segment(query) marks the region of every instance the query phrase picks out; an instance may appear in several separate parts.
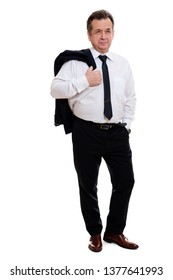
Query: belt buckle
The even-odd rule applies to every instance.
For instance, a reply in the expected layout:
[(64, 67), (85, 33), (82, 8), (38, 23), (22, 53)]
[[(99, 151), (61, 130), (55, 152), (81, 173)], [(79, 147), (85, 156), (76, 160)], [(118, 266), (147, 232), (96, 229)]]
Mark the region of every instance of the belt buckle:
[(104, 124), (101, 124), (100, 127), (100, 129), (107, 130), (112, 127), (112, 126)]

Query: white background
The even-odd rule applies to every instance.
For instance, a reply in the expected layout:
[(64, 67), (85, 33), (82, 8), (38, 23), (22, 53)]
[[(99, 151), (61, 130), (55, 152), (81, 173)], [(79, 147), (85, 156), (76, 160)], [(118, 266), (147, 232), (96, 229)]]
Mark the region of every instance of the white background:
[[(147, 0), (113, 0), (101, 1), (41, 0), (3, 0), (0, 5), (0, 26), (1, 32), (0, 49), (0, 133), (1, 188), (0, 201), (0, 239), (1, 269), (2, 279), (61, 279), (62, 276), (38, 276), (34, 278), (30, 276), (10, 276), (10, 270), (16, 266), (23, 268), (31, 267), (40, 268), (62, 268), (66, 265), (70, 268), (91, 268), (102, 271), (94, 276), (78, 276), (77, 279), (113, 279), (119, 276), (104, 276), (104, 266), (113, 266), (164, 266), (164, 276), (130, 276), (134, 279), (170, 279), (172, 252), (172, 193), (173, 181), (172, 177), (173, 141), (172, 125), (173, 115), (172, 103), (173, 85), (172, 71), (173, 57), (172, 27), (173, 23), (171, 1)], [(77, 180), (73, 165), (71, 135), (65, 135), (62, 127), (54, 127), (54, 101), (50, 94), (50, 85), (53, 78), (53, 64), (57, 54), (66, 49), (80, 49), (90, 47), (86, 31), (86, 20), (93, 11), (104, 8), (110, 11), (115, 18), (115, 36), (111, 50), (127, 58), (132, 66), (136, 84), (137, 106), (135, 120), (132, 126), (131, 143), (136, 181), (130, 204), (128, 219), (125, 234), (131, 240), (139, 244), (140, 248), (135, 251), (128, 251), (117, 246), (104, 243), (103, 251), (98, 254), (93, 253), (87, 249), (89, 237), (84, 225), (80, 210)], [(102, 162), (99, 179), (99, 197), (101, 213), (104, 227), (108, 211), (111, 188), (108, 171)], [(64, 279), (76, 279), (76, 277), (65, 276)], [(130, 279), (127, 275), (121, 279)]]

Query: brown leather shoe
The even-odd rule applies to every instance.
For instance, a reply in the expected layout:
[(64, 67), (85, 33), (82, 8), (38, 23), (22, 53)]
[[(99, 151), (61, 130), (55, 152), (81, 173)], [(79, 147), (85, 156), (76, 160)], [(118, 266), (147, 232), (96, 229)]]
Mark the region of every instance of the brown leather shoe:
[(105, 233), (103, 239), (105, 241), (109, 243), (115, 243), (120, 246), (127, 249), (137, 249), (139, 246), (136, 244), (129, 241), (128, 240), (123, 234), (118, 235), (107, 233)]
[(88, 247), (91, 251), (96, 252), (100, 252), (102, 250), (102, 246), (101, 235), (99, 234), (95, 235), (90, 237), (90, 243)]

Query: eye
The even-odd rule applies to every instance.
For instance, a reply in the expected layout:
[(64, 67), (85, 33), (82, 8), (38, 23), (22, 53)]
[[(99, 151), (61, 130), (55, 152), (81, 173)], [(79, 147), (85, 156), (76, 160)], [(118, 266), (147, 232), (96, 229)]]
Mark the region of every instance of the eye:
[(111, 32), (111, 30), (109, 28), (107, 31), (106, 29), (106, 34), (110, 34)]

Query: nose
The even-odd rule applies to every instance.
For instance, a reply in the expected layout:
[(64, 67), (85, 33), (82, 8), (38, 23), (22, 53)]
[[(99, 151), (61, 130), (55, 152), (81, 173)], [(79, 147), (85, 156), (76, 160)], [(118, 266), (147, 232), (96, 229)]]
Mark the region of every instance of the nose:
[(106, 38), (106, 34), (103, 30), (101, 34), (101, 39), (105, 39)]

